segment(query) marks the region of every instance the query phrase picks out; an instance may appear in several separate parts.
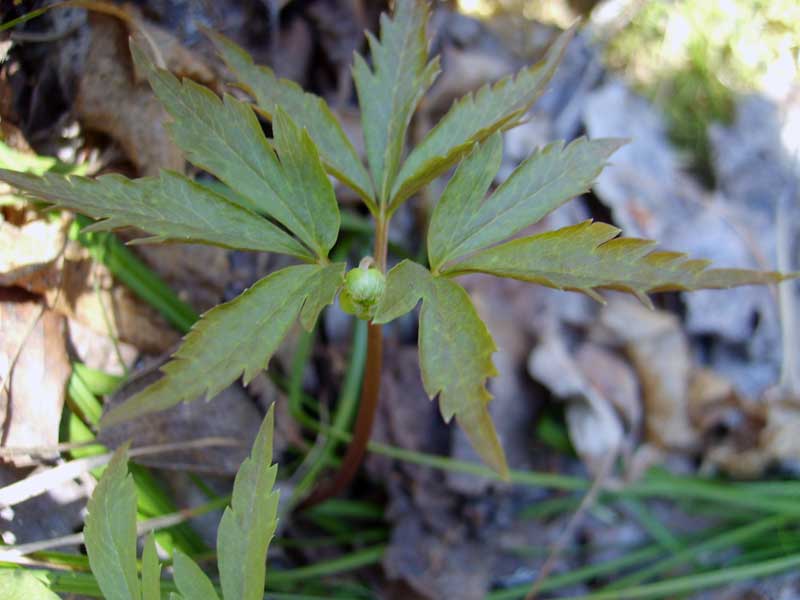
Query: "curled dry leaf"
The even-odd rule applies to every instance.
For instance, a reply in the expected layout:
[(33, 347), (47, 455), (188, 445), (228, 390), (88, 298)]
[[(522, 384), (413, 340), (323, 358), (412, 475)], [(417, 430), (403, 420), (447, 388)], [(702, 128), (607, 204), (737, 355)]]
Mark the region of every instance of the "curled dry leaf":
[(639, 383), (636, 374), (630, 365), (620, 357), (602, 346), (587, 341), (581, 345), (576, 352), (574, 358), (576, 364), (586, 378), (612, 405), (621, 416), (627, 431), (636, 435), (640, 430), (642, 422), (642, 409)]
[[(173, 452), (138, 457), (137, 462), (158, 468), (183, 470), (229, 476), (234, 475), (247, 454), (251, 443), (256, 436), (261, 418), (255, 405), (239, 385), (235, 383), (218, 394), (212, 402), (188, 402), (148, 416), (143, 419), (133, 420), (100, 430), (100, 440), (111, 447), (116, 447), (130, 439), (133, 448), (206, 438), (229, 439), (232, 443), (228, 445), (212, 445)], [(110, 398), (107, 410), (115, 407), (159, 378), (158, 368), (167, 361), (168, 355), (155, 362), (148, 368), (140, 371)]]
[(570, 438), (576, 450), (591, 471), (599, 475), (610, 454), (619, 452), (623, 442), (623, 430), (619, 418), (612, 407), (611, 401), (602, 395), (584, 374), (567, 348), (562, 338), (556, 332), (550, 332), (532, 352), (527, 366), (531, 375), (550, 389), (555, 396), (568, 402), (566, 415)]
[(18, 227), (0, 218), (0, 285), (22, 287), (37, 294), (45, 287), (49, 287), (55, 284), (52, 266), (65, 247), (65, 220), (48, 221), (43, 219), (28, 222)]
[(777, 388), (767, 392), (765, 396), (767, 408), (767, 424), (761, 436), (761, 442), (771, 458), (787, 463), (790, 467), (797, 468), (800, 463), (800, 437), (798, 433), (800, 429), (800, 398)]
[(729, 381), (713, 371), (702, 368), (695, 368), (691, 376), (689, 391), (689, 406), (692, 423), (702, 437), (704, 469), (720, 469), (736, 477), (752, 477), (760, 475), (772, 459), (770, 451), (762, 445), (767, 417), (764, 403), (752, 401), (737, 392)]
[(772, 387), (758, 398), (748, 397), (736, 390), (732, 383), (720, 375), (706, 369), (697, 369), (693, 372), (689, 393), (692, 422), (703, 435), (703, 465), (704, 469), (721, 470), (736, 477), (751, 478), (761, 476), (771, 465), (782, 464), (790, 468), (800, 464), (800, 441), (797, 434), (800, 429), (800, 403), (795, 395), (779, 386)]
[[(183, 155), (167, 134), (164, 124), (166, 113), (145, 81), (139, 81), (135, 76), (127, 45), (128, 29), (121, 20), (102, 15), (91, 15), (91, 40), (78, 86), (75, 101), (75, 115), (87, 128), (105, 133), (120, 144), (140, 174), (155, 175), (160, 167), (181, 171), (185, 168)], [(212, 79), (211, 73), (168, 33), (156, 27), (145, 25), (150, 39), (155, 41), (168, 67), (172, 70), (207, 81)]]
[(92, 20), (92, 39), (75, 101), (76, 115), (86, 128), (105, 133), (121, 145), (130, 160), (141, 174), (155, 174), (160, 167), (184, 170), (184, 160), (178, 148), (168, 137), (164, 127), (165, 113), (146, 83), (138, 83), (133, 79), (131, 65), (124, 43), (126, 32), (122, 24), (112, 18), (96, 16)]
[(63, 264), (58, 285), (43, 291), (48, 303), (53, 309), (80, 323), (101, 336), (114, 339), (149, 353), (162, 353), (178, 341), (179, 336), (154, 309), (139, 299), (126, 287), (114, 281), (108, 268), (87, 258), (82, 253), (70, 254)]
[[(0, 339), (0, 417), (2, 421), (2, 447), (48, 447), (58, 444), (58, 432), (66, 385), (70, 372), (70, 365), (65, 346), (64, 318), (45, 308), (33, 297), (24, 292), (8, 288), (0, 288), (0, 321), (2, 328)], [(29, 456), (16, 455), (9, 460), (17, 466), (33, 464)]]
[(689, 420), (688, 399), (689, 380), (691, 369), (688, 341), (677, 317), (664, 311), (650, 310), (639, 304), (614, 296), (609, 303), (600, 313), (599, 326), (609, 332), (620, 342), (631, 359), (641, 381), (645, 415), (644, 419), (645, 439), (660, 446), (675, 449), (688, 449), (696, 447), (698, 442), (697, 435)]
[(90, 368), (116, 375), (122, 375), (133, 368), (139, 354), (138, 349), (133, 345), (108, 337), (107, 331), (97, 332), (88, 326), (74, 319), (67, 318), (67, 327), (69, 346), (74, 359)]

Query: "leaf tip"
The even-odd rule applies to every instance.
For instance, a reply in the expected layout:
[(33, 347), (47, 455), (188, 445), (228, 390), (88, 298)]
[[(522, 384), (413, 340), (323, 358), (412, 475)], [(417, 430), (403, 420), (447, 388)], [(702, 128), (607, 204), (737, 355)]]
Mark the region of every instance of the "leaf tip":
[(651, 310), (656, 310), (649, 296), (643, 291), (639, 289), (633, 289), (632, 292), (637, 299), (646, 307)]
[(589, 297), (593, 300), (604, 306), (607, 305), (606, 299), (601, 295), (593, 288), (588, 288), (579, 290)]

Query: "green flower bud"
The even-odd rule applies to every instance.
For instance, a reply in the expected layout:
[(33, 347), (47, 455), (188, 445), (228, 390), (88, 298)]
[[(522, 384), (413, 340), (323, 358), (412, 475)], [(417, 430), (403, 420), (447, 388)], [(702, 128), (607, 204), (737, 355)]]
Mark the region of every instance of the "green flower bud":
[(340, 292), (339, 299), (340, 306), (344, 312), (354, 315), (363, 320), (370, 320), (374, 314), (375, 307), (382, 296), (385, 288), (385, 277), (379, 269), (358, 267), (349, 271), (346, 275), (344, 289)]
[(375, 268), (370, 268), (366, 269), (359, 267), (349, 271), (346, 275), (345, 280), (345, 288), (356, 303), (372, 305), (376, 304), (382, 295), (385, 288), (385, 277), (381, 271)]
[(342, 289), (339, 295), (339, 301), (340, 307), (345, 313), (353, 315), (358, 316), (360, 312), (359, 306), (354, 302), (350, 294), (347, 289)]

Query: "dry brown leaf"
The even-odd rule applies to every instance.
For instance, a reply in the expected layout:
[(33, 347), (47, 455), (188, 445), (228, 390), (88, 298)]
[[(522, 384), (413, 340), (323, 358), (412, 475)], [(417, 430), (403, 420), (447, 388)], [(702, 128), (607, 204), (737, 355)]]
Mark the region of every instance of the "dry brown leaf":
[(690, 423), (688, 394), (691, 363), (688, 341), (676, 316), (665, 311), (651, 310), (637, 303), (614, 295), (609, 303), (601, 312), (599, 325), (621, 343), (630, 357), (641, 381), (644, 404), (645, 439), (663, 447), (685, 450), (696, 448), (699, 442), (697, 434)]
[(599, 345), (590, 342), (586, 342), (580, 346), (575, 354), (574, 360), (585, 377), (604, 397), (608, 399), (621, 417), (628, 431), (638, 435), (642, 422), (642, 413), (641, 396), (638, 380), (635, 373), (629, 364), (616, 354)]
[[(449, 438), (447, 426), (443, 424), (435, 404), (430, 402), (423, 388), (419, 369), (418, 352), (415, 347), (399, 346), (387, 341), (381, 380), (381, 399), (377, 411), (372, 436), (373, 440), (419, 451), (437, 454), (447, 454)], [(394, 460), (372, 453), (366, 460), (367, 469), (374, 480), (383, 481), (390, 477)], [(396, 468), (423, 486), (429, 482), (432, 474), (430, 469), (405, 463), (399, 463)]]
[(35, 220), (25, 223), (18, 227), (0, 218), (0, 286), (18, 286), (38, 294), (46, 287), (57, 285), (57, 273), (52, 267), (64, 248), (66, 242), (65, 219), (49, 221), (44, 219)]
[(121, 21), (112, 17), (101, 15), (91, 15), (91, 41), (77, 89), (74, 107), (76, 116), (86, 128), (107, 134), (121, 146), (140, 174), (145, 175), (156, 175), (159, 168), (168, 168), (183, 172), (185, 162), (182, 153), (169, 137), (165, 129), (166, 113), (146, 82), (136, 82), (127, 43), (128, 31)]
[[(174, 290), (198, 312), (202, 312), (231, 297), (224, 296), (229, 286), (236, 283), (249, 284), (265, 273), (250, 273), (250, 279), (243, 273), (237, 273), (231, 266), (229, 260), (231, 252), (222, 248), (192, 244), (162, 244), (160, 245), (141, 245), (136, 248), (137, 252), (149, 266), (154, 271)], [(247, 258), (253, 257), (258, 260), (251, 252)], [(264, 268), (261, 263), (254, 268)]]
[(134, 346), (144, 352), (158, 354), (165, 351), (178, 341), (179, 336), (154, 309), (140, 300), (126, 287), (114, 281), (106, 266), (85, 258), (65, 260), (62, 269), (60, 286), (44, 291), (47, 302), (53, 309), (85, 325), (97, 333)]
[[(383, 558), (382, 564), (389, 580), (402, 580), (421, 598), (433, 600), (444, 598), (457, 598), (461, 600), (479, 600), (485, 597), (489, 587), (491, 562), (488, 558), (485, 545), (466, 539), (464, 529), (451, 519), (452, 528), (445, 533), (428, 529), (412, 506), (407, 513), (395, 523), (390, 544)], [(403, 595), (404, 600), (414, 595)]]
[(762, 446), (762, 437), (766, 423), (765, 405), (761, 403), (753, 403), (738, 393), (730, 382), (715, 372), (702, 368), (696, 368), (691, 375), (689, 394), (689, 408), (692, 422), (703, 438), (703, 469), (722, 468), (726, 473), (739, 477), (753, 477), (762, 473), (773, 457)]
[(589, 469), (597, 475), (602, 474), (609, 456), (620, 452), (623, 442), (623, 430), (619, 418), (612, 407), (611, 401), (600, 392), (581, 371), (578, 365), (570, 354), (561, 336), (554, 332), (549, 332), (531, 353), (528, 364), (529, 373), (548, 388), (558, 398), (568, 401), (566, 413), (567, 423), (571, 441), (576, 450)]
[[(3, 424), (1, 445), (5, 447), (50, 447), (58, 444), (58, 431), (65, 394), (65, 388), (71, 369), (65, 343), (64, 318), (47, 309), (39, 302), (24, 291), (0, 287), (0, 322), (3, 326), (0, 342), (0, 420)], [(34, 464), (28, 456), (16, 455), (9, 461), (18, 466)]]
[(131, 35), (143, 44), (145, 35), (148, 39), (148, 44), (152, 41), (155, 45), (166, 68), (179, 77), (186, 77), (206, 85), (213, 85), (216, 81), (215, 74), (198, 56), (184, 46), (173, 33), (146, 20), (142, 17), (137, 7), (131, 4), (123, 5), (124, 10), (130, 14), (136, 27), (131, 29)]
[(99, 333), (75, 319), (67, 318), (67, 330), (70, 350), (74, 358), (88, 367), (108, 373), (121, 376), (132, 369), (139, 354), (138, 350), (135, 346), (119, 340), (113, 341), (105, 332)]
[[(240, 385), (234, 383), (210, 401), (185, 402), (166, 410), (101, 430), (99, 440), (113, 448), (131, 439), (132, 448), (208, 438), (230, 439), (239, 445), (212, 445), (156, 455), (142, 456), (136, 460), (140, 463), (155, 467), (230, 476), (234, 475), (245, 458), (255, 437), (262, 418), (255, 404)], [(141, 370), (111, 397), (104, 410), (113, 408), (160, 377), (159, 368), (169, 359), (166, 355), (146, 368)]]
[[(390, 543), (383, 560), (383, 566), (394, 586), (386, 598), (483, 598), (488, 588), (490, 566), (485, 560), (485, 546), (473, 537), (467, 523), (469, 519), (462, 511), (458, 497), (452, 493), (451, 481), (435, 469), (394, 460), (372, 453), (365, 460), (371, 480), (383, 482), (389, 499), (386, 515), (393, 527)], [(417, 349), (413, 346), (398, 346), (387, 339), (381, 389), (381, 397), (372, 436), (372, 440), (433, 454), (446, 455), (450, 444), (450, 430), (441, 420), (437, 407), (427, 397), (420, 378)]]
[[(82, 527), (86, 500), (92, 491), (86, 481), (73, 480), (53, 486), (46, 493), (35, 497), (13, 507), (0, 511), (0, 537), (5, 544), (22, 544), (47, 540), (74, 533)], [(31, 468), (16, 468), (9, 465), (0, 465), (0, 488), (4, 487), (26, 478), (31, 472)], [(75, 544), (72, 549), (63, 546), (60, 550), (80, 552), (79, 544)]]
[(765, 395), (765, 400), (767, 407), (767, 423), (761, 438), (761, 442), (766, 452), (775, 460), (783, 461), (796, 468), (800, 463), (800, 398), (775, 388)]

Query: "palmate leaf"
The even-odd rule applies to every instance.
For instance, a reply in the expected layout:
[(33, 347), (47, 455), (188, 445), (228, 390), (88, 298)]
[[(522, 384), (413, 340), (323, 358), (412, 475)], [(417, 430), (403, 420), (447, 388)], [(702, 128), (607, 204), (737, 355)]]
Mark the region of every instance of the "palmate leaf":
[(338, 234), (340, 216), (332, 185), (325, 172), (316, 149), (307, 132), (299, 128), (285, 112), (277, 111), (273, 120), (277, 156), (269, 144), (251, 107), (227, 94), (221, 99), (208, 89), (190, 80), (180, 81), (169, 72), (157, 68), (135, 44), (131, 48), (135, 63), (147, 76), (154, 91), (172, 118), (169, 129), (177, 145), (184, 151), (191, 162), (213, 174), (252, 203), (257, 208), (283, 224), (320, 257), (326, 257)]
[(449, 181), (432, 214), (428, 229), (427, 240), (429, 262), (431, 269), (435, 272), (450, 259), (459, 242), (459, 236), (464, 237), (469, 230), (468, 223), (479, 209), (500, 167), (503, 153), (502, 133), (497, 132), (480, 145), (476, 145), (471, 153), (465, 158)]
[(421, 0), (397, 0), (393, 17), (382, 13), (380, 41), (367, 31), (372, 65), (371, 70), (363, 58), (356, 53), (353, 64), (353, 74), (361, 110), (361, 121), (370, 169), (380, 204), (388, 203), (392, 184), (400, 166), (408, 126), (415, 109), (439, 72), (439, 59), (428, 62), (428, 41), (426, 32), (428, 20), (428, 6)]
[(277, 524), (278, 491), (272, 490), (277, 474), (277, 465), (272, 465), (272, 441), (274, 425), (274, 403), (270, 408), (253, 445), (250, 456), (243, 462), (235, 478), (231, 504), (224, 512), (218, 531), (217, 546), (219, 569), (224, 599), (261, 600), (264, 596), (266, 554)]
[(0, 597), (4, 600), (60, 600), (59, 596), (50, 590), (30, 571), (23, 569), (8, 569), (0, 571)]
[(350, 142), (338, 121), (322, 98), (305, 91), (293, 81), (277, 78), (270, 68), (254, 64), (253, 60), (247, 52), (227, 38), (210, 30), (205, 30), (217, 51), (237, 80), (237, 85), (253, 96), (260, 113), (272, 121), (278, 105), (289, 111), (296, 122), (307, 130), (317, 147), (322, 160), (329, 172), (357, 192), (374, 213), (378, 210), (374, 203), (371, 180), (354, 147)]
[(174, 581), (181, 595), (174, 595), (182, 600), (220, 600), (214, 586), (208, 577), (192, 559), (180, 551), (176, 549), (173, 557), (174, 577)]
[(493, 86), (487, 86), (458, 100), (438, 123), (412, 151), (402, 166), (394, 182), (391, 193), (390, 212), (394, 211), (402, 202), (422, 187), (445, 172), (470, 151), (475, 143), (482, 141), (496, 131), (508, 129), (516, 125), (544, 90), (554, 73), (564, 51), (575, 30), (571, 29), (560, 36), (553, 44), (542, 61), (518, 73), (515, 77), (504, 79)]
[(282, 253), (313, 261), (313, 255), (299, 242), (259, 215), (233, 203), (208, 189), (174, 172), (162, 171), (161, 176), (131, 180), (119, 175), (107, 175), (92, 179), (76, 176), (66, 176), (48, 173), (40, 177), (19, 172), (0, 169), (0, 179), (31, 196), (80, 213), (102, 220), (90, 226), (89, 230), (108, 230), (125, 226), (135, 226), (153, 235), (145, 242), (175, 241), (205, 243), (229, 248)]
[(203, 396), (211, 399), (242, 374), (245, 384), (264, 368), (307, 302), (310, 308), (304, 312), (303, 324), (311, 328), (321, 307), (332, 300), (343, 279), (344, 263), (328, 265), (300, 265), (287, 267), (262, 279), (234, 300), (211, 309), (196, 323), (171, 361), (162, 368), (164, 376), (103, 416), (100, 425), (104, 427)]
[(88, 514), (85, 520), (84, 536), (91, 569), (105, 598), (109, 600), (140, 600), (140, 584), (137, 572), (136, 539), (136, 517), (137, 505), (135, 485), (127, 467), (127, 445), (123, 445), (115, 452), (88, 503)]
[(707, 269), (710, 261), (689, 259), (685, 254), (653, 250), (656, 243), (648, 240), (617, 237), (621, 230), (607, 224), (586, 222), (537, 235), (514, 240), (480, 252), (446, 269), (445, 273), (450, 276), (472, 272), (480, 272), (538, 283), (549, 287), (583, 292), (602, 302), (596, 288), (614, 289), (634, 294), (643, 302), (649, 305), (648, 292), (725, 288), (744, 285), (774, 283), (797, 275), (739, 269)]
[(487, 328), (476, 312), (467, 293), (460, 285), (446, 278), (432, 276), (427, 269), (410, 261), (403, 261), (388, 273), (385, 293), (376, 310), (374, 323), (386, 323), (411, 310), (422, 299), (419, 330), (420, 365), (425, 389), (431, 399), (438, 394), (441, 413), (446, 422), (454, 416), (480, 457), (503, 477), (508, 478), (506, 459), (487, 408), (491, 395), (485, 387), (487, 378), (497, 374), (491, 356), (497, 349)]
[(428, 245), (432, 270), (437, 271), (447, 262), (503, 240), (533, 224), (572, 198), (588, 190), (610, 156), (623, 142), (619, 140), (607, 139), (589, 140), (581, 138), (564, 147), (562, 142), (552, 143), (535, 152), (518, 166), (507, 180), (484, 202), (483, 197), (490, 184), (502, 157), (500, 134), (496, 134), (480, 147), (475, 149), (459, 167), (444, 192), (433, 213), (428, 235)]
[(428, 61), (426, 26), (428, 19), (428, 5), (421, 0), (397, 0), (394, 16), (381, 15), (380, 41), (367, 32), (372, 62), (372, 70), (360, 55), (354, 56), (353, 75), (358, 94), (368, 161), (380, 204), (386, 203), (401, 160), (407, 128), (416, 106), (439, 72), (438, 60)]

